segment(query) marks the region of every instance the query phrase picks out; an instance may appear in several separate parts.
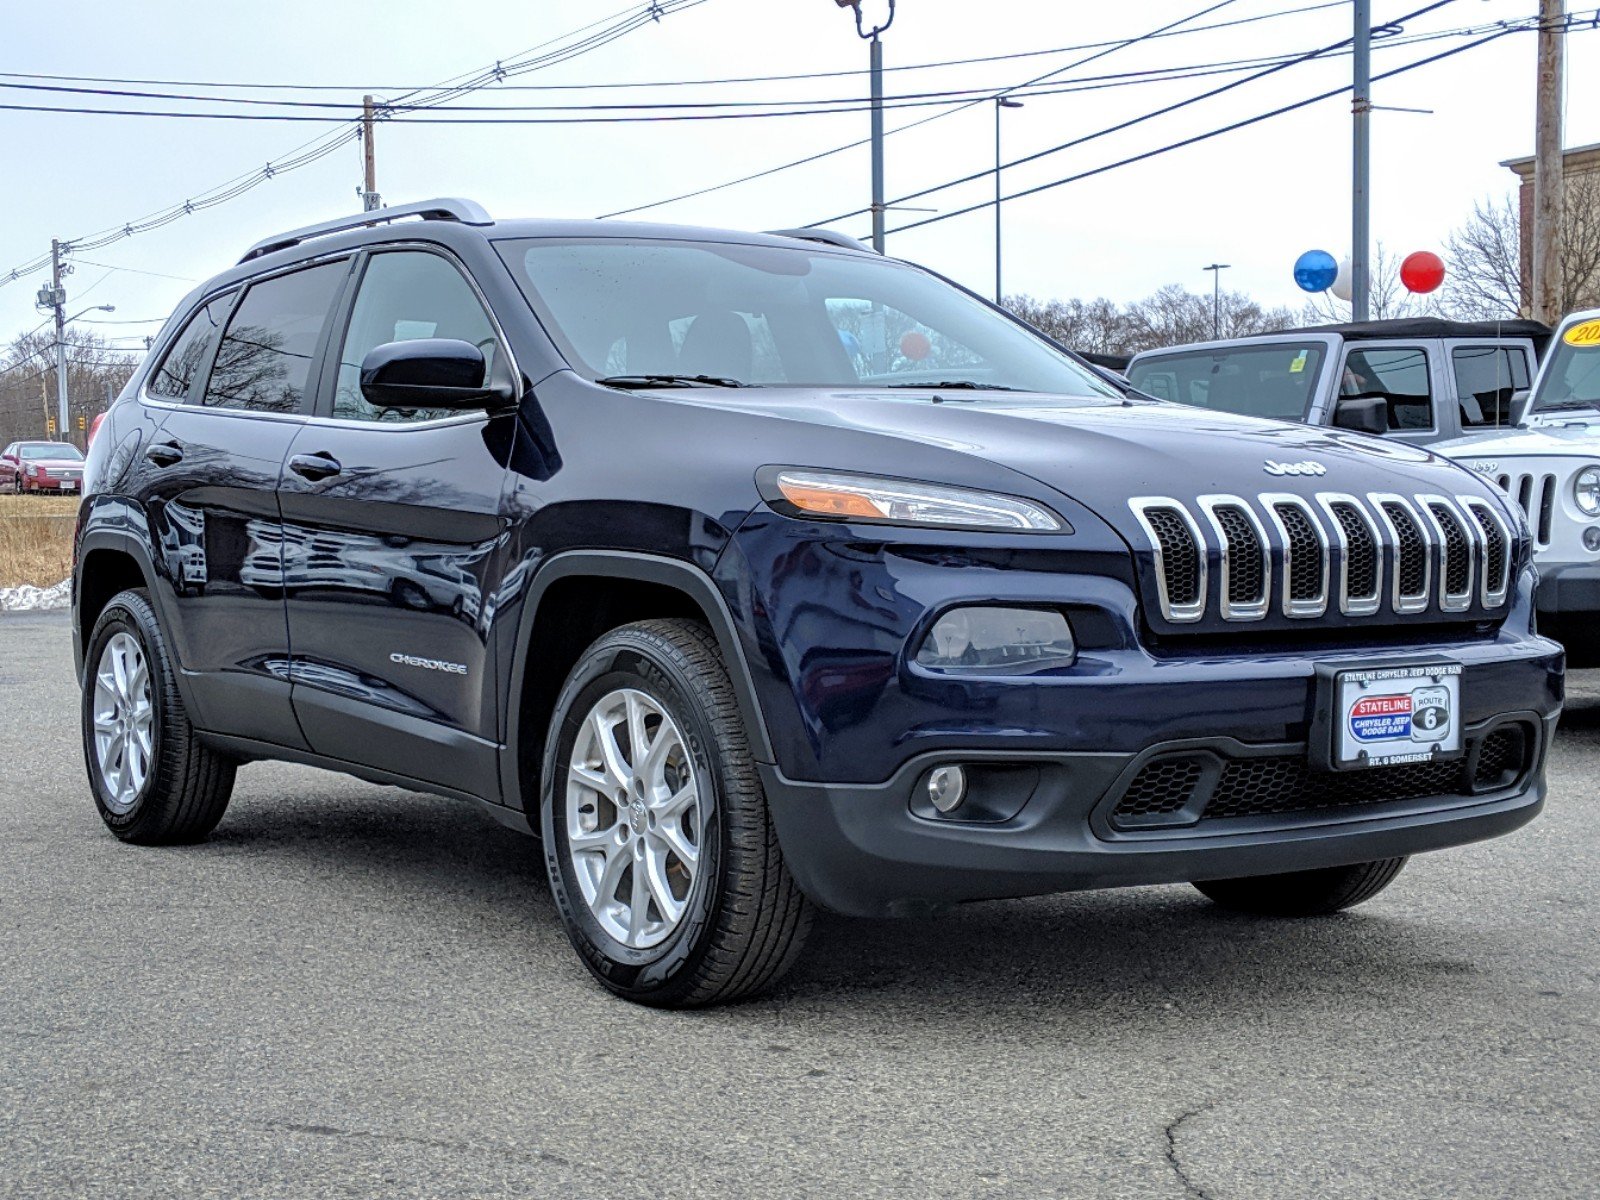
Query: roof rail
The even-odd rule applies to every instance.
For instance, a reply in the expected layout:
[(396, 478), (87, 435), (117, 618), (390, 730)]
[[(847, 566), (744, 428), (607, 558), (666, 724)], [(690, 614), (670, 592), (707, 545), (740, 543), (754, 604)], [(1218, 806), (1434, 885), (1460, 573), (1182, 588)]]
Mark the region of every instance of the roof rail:
[(817, 228), (800, 228), (767, 231), (770, 235), (810, 241), (862, 252), (873, 253), (872, 247), (855, 238), (835, 231)]
[(413, 216), (426, 220), (447, 220), (475, 226), (491, 225), (494, 221), (481, 206), (471, 200), (456, 198), (439, 198), (400, 206), (382, 208), (307, 226), (269, 237), (253, 244), (238, 262), (243, 263), (281, 249), (288, 248), (313, 238)]

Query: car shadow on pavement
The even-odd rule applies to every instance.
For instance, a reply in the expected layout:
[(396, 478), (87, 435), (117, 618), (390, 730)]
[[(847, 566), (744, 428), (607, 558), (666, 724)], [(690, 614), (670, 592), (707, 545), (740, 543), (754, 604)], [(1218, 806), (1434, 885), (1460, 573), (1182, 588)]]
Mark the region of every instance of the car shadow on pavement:
[[(1112, 890), (960, 906), (932, 918), (860, 921), (819, 913), (814, 934), (792, 973), (770, 996), (701, 1017), (757, 1020), (797, 1009), (824, 1016), (834, 1007), (938, 1008), (945, 1032), (965, 1018), (988, 1026), (1003, 1009), (1019, 1021), (1058, 1011), (1131, 1028), (1154, 1010), (1225, 1017), (1228, 1021), (1324, 1012), (1356, 986), (1376, 1004), (1429, 997), (1446, 1004), (1462, 977), (1505, 951), (1494, 929), (1423, 920), (1405, 907), (1406, 873), (1391, 894), (1356, 912), (1302, 921), (1274, 921), (1230, 915), (1185, 886)], [(336, 881), (353, 902), (369, 889), (385, 903), (399, 903), (418, 938), (445, 937), (466, 923), (501, 944), (506, 956), (567, 952), (536, 843), (450, 802), (385, 790), (350, 797), (303, 792), (292, 799), (244, 804), (230, 814), (208, 842), (183, 853), (247, 859), (262, 871)], [(574, 958), (569, 975), (550, 986), (593, 987)]]

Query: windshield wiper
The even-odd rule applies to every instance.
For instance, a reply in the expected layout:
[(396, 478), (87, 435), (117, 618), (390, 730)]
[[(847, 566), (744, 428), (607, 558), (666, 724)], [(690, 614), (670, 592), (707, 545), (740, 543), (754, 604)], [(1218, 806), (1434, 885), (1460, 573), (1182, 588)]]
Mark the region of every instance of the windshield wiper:
[(1600, 401), (1575, 399), (1543, 405), (1529, 413), (1529, 415), (1538, 415), (1553, 412), (1574, 411), (1600, 408)]
[(734, 388), (757, 386), (732, 378), (709, 375), (661, 374), (638, 374), (613, 376), (597, 379), (598, 384), (622, 388), (674, 388), (707, 387)]
[(882, 385), (888, 388), (932, 390), (959, 390), (1005, 391), (1010, 392), (1026, 390), (1010, 386), (966, 380), (954, 380), (929, 383), (899, 382)]

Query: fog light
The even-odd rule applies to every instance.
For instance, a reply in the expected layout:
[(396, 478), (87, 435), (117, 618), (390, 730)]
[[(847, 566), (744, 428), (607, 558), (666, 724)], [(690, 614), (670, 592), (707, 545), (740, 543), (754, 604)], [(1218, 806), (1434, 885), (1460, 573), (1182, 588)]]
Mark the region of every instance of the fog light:
[(926, 785), (928, 797), (935, 809), (944, 814), (952, 813), (964, 800), (967, 787), (966, 774), (963, 767), (955, 765), (935, 767), (927, 776)]
[(1027, 674), (1068, 667), (1075, 661), (1076, 648), (1073, 634), (1065, 616), (1059, 610), (973, 606), (953, 609), (939, 618), (916, 654), (916, 663), (923, 668), (944, 673), (1003, 674)]
[(1589, 526), (1583, 531), (1582, 540), (1586, 549), (1592, 552), (1600, 552), (1600, 526)]

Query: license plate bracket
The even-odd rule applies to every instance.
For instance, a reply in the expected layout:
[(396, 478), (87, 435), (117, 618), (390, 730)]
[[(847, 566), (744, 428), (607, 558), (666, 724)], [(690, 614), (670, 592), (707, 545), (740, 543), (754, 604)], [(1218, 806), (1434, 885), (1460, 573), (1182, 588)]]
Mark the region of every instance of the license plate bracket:
[(1461, 758), (1464, 752), (1461, 701), (1462, 663), (1444, 659), (1374, 662), (1355, 667), (1319, 663), (1309, 759), (1315, 768), (1333, 771), (1356, 771), (1384, 766), (1445, 761)]

